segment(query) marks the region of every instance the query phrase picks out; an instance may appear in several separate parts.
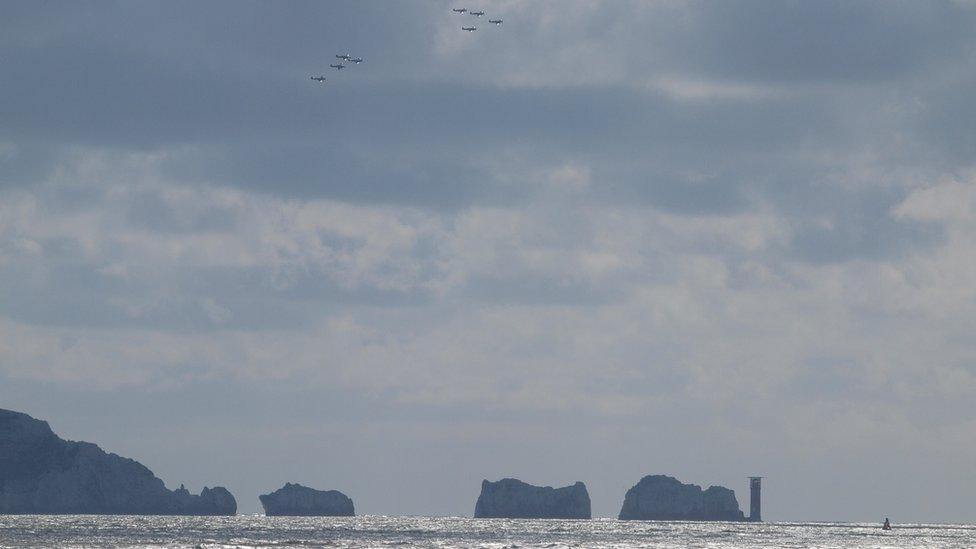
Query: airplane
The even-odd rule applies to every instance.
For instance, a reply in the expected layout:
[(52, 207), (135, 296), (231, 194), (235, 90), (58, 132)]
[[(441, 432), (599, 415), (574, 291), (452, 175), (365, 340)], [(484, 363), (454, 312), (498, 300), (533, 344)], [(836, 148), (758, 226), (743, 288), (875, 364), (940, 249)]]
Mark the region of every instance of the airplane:
[(466, 8), (456, 8), (451, 10), (456, 13), (461, 14), (465, 13), (467, 11)]
[(340, 70), (344, 68), (346, 66), (344, 65), (340, 63), (341, 64), (330, 64), (329, 66), (338, 70)]
[(492, 23), (496, 25), (501, 25), (503, 22), (503, 20), (499, 19), (492, 19), (494, 20), (489, 20), (489, 23)]
[(346, 61), (350, 60), (350, 56), (347, 54), (337, 54), (335, 57), (338, 59)]
[(324, 76), (320, 76), (316, 77), (314, 76), (309, 78), (312, 80), (322, 83), (323, 83), (327, 80), (326, 79)]
[(364, 61), (362, 58), (356, 57), (358, 58), (352, 58), (347, 61), (349, 61), (353, 63), (358, 64), (362, 63)]
[(471, 11), (473, 12), (469, 12), (470, 15), (477, 16), (477, 17), (484, 16), (486, 12), (482, 11)]
[(462, 30), (472, 32), (477, 30), (477, 28), (475, 27), (461, 27)]

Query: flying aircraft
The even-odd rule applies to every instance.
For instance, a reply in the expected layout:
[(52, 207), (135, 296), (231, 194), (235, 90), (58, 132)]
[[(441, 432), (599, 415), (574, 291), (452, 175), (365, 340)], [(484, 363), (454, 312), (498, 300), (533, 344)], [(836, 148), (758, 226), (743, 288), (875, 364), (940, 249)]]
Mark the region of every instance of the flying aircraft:
[(327, 79), (323, 76), (319, 76), (317, 77), (313, 76), (309, 78), (312, 80), (322, 83), (324, 83), (326, 80)]
[(483, 16), (484, 16), (486, 12), (482, 11), (473, 11), (468, 13), (471, 15), (476, 16), (478, 17)]
[(456, 8), (451, 10), (456, 13), (461, 14), (465, 13), (467, 11), (466, 8)]
[(472, 32), (477, 30), (477, 28), (475, 27), (461, 27), (462, 30)]
[(501, 25), (503, 22), (503, 20), (499, 19), (493, 19), (488, 22), (497, 25)]
[(364, 61), (362, 58), (356, 57), (358, 58), (352, 58), (347, 61), (349, 61), (353, 63), (358, 64), (362, 63)]
[(346, 54), (337, 54), (335, 57), (338, 59), (347, 61), (350, 60), (350, 55)]
[(340, 63), (338, 64), (330, 64), (329, 66), (338, 70), (340, 70), (344, 68), (346, 66)]

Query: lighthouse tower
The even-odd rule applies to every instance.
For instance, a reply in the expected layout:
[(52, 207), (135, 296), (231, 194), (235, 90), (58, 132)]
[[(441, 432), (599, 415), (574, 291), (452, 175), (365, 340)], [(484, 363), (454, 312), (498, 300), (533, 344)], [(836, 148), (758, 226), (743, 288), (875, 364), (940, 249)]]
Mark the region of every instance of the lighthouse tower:
[(761, 522), (761, 481), (763, 477), (749, 477), (750, 483), (750, 510), (749, 521), (754, 522)]

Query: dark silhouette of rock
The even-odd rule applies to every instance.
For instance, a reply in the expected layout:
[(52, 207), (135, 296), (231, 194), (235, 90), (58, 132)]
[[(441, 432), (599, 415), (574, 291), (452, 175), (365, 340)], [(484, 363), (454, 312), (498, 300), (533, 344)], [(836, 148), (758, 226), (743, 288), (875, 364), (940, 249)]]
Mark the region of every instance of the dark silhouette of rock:
[(172, 492), (146, 467), (136, 461), (103, 451), (96, 444), (63, 440), (54, 434), (47, 423), (18, 412), (0, 410), (0, 514), (135, 514), (158, 515), (235, 515), (237, 506), (234, 497), (224, 488), (204, 488), (200, 495), (192, 495), (183, 486)]
[(267, 516), (355, 516), (353, 501), (343, 493), (334, 490), (326, 491), (320, 491), (297, 484), (286, 483), (284, 487), (270, 494), (260, 495), (259, 498)]
[(578, 482), (571, 486), (559, 488), (533, 486), (516, 479), (507, 478), (496, 482), (484, 480), (475, 510), (474, 518), (536, 518), (559, 519), (591, 519), (590, 499), (584, 483)]
[(627, 492), (618, 518), (622, 520), (699, 520), (722, 521), (744, 521), (745, 519), (732, 490), (719, 486), (712, 486), (704, 491), (698, 485), (684, 484), (672, 477), (661, 475), (651, 475), (643, 478)]

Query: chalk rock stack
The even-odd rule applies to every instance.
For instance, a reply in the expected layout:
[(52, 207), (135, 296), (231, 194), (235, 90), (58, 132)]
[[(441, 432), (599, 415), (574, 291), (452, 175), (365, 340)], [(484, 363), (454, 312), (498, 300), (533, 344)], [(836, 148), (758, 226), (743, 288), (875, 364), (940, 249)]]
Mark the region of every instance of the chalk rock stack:
[(672, 477), (661, 475), (651, 475), (643, 478), (627, 492), (618, 518), (622, 520), (692, 520), (715, 521), (741, 521), (746, 520), (731, 489), (719, 486), (712, 486), (703, 491), (700, 486), (692, 484), (684, 484)]
[(507, 478), (496, 482), (484, 480), (475, 510), (474, 518), (521, 518), (544, 519), (591, 519), (590, 499), (584, 483), (578, 482), (571, 486), (559, 488), (533, 486), (516, 479)]
[(298, 484), (286, 483), (285, 486), (270, 494), (262, 495), (259, 498), (267, 516), (355, 516), (353, 501), (344, 494), (336, 490), (322, 491), (306, 487)]

